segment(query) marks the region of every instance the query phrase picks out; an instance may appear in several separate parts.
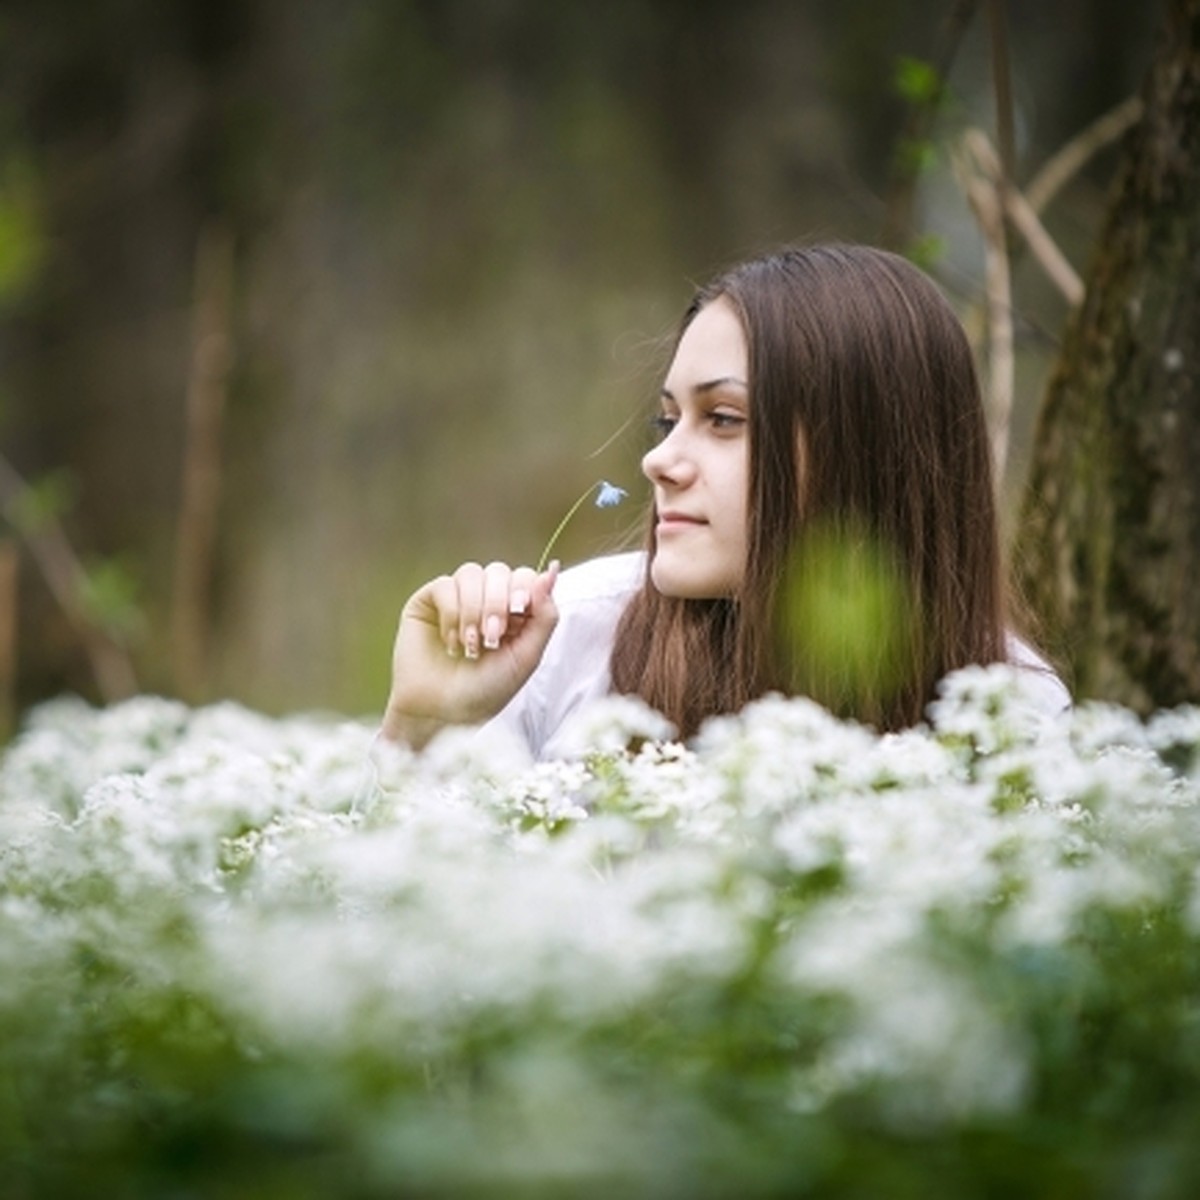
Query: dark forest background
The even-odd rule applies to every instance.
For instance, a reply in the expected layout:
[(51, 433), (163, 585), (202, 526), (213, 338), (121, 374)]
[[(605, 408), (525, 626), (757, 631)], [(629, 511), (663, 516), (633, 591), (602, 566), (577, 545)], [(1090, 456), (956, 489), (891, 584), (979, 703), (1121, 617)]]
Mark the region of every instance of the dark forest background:
[[(969, 124), (995, 131), (993, 45), (982, 8), (952, 0), (617, 0), (604, 4), (523, 0), (5, 0), (0, 10), (0, 450), (27, 487), (2, 528), (4, 577), (15, 581), (15, 667), (0, 670), (12, 710), (65, 690), (101, 696), (82, 625), (101, 630), (130, 657), (138, 688), (202, 699), (228, 696), (271, 711), (315, 707), (367, 713), (382, 705), (398, 607), (416, 583), (467, 558), (532, 560), (578, 493), (602, 476), (631, 489), (635, 505), (581, 513), (560, 544), (566, 561), (610, 547), (639, 522), (644, 421), (667, 335), (695, 283), (732, 260), (791, 240), (893, 240), (926, 262), (981, 340), (982, 239), (950, 166), (949, 146)], [(1018, 183), (1079, 130), (1137, 90), (1150, 54), (1157, 7), (1120, 0), (1010, 0), (1007, 18)], [(1064, 320), (1066, 304), (1027, 257), (1015, 260), (1016, 406), (1004, 494), (1010, 515), (1028, 466), (1030, 432)], [(1089, 261), (1117, 155), (1109, 148), (1072, 178), (1043, 219), (1077, 270)], [(75, 618), (47, 584), (45, 566), (23, 549), (31, 529), (52, 532), (79, 557)], [(896, 223), (906, 177), (917, 171), (911, 217)], [(200, 514), (180, 524), (188, 471)]]

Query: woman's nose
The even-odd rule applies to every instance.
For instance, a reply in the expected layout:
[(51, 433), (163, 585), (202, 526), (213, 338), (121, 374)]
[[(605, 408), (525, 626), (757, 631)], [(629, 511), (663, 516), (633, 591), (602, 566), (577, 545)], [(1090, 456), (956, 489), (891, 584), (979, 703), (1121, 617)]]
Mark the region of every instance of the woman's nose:
[(677, 426), (660, 442), (642, 457), (642, 472), (652, 483), (680, 483), (686, 482), (691, 470), (690, 461), (681, 440), (680, 430)]

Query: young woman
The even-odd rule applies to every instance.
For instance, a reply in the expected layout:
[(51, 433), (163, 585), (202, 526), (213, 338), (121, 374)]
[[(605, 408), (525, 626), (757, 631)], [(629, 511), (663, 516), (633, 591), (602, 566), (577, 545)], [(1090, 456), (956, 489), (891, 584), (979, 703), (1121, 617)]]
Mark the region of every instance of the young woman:
[[(734, 267), (699, 292), (685, 312), (655, 419), (661, 439), (642, 461), (655, 498), (644, 551), (595, 560), (563, 573), (469, 563), (419, 589), (403, 607), (382, 734), (419, 748), (443, 725), (497, 719), (520, 733), (536, 755), (552, 757), (557, 730), (586, 701), (613, 691), (642, 697), (689, 737), (709, 715), (733, 711), (769, 691), (810, 695), (837, 712), (889, 731), (918, 723), (942, 676), (964, 665), (1008, 661), (1030, 670), (1039, 704), (1049, 711), (1065, 709), (1070, 699), (1056, 675), (1010, 628), (995, 511), (989, 440), (972, 356), (960, 323), (933, 283), (903, 258), (863, 246), (834, 245), (792, 249)], [(853, 637), (854, 614), (863, 601), (874, 618)], [(836, 612), (840, 596), (850, 617), (850, 635)]]

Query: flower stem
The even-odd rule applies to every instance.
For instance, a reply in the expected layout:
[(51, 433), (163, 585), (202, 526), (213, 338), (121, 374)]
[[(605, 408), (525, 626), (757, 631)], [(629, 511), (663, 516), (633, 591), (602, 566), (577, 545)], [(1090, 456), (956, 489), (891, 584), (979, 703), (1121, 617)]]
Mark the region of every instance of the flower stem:
[(556, 542), (566, 526), (584, 502), (595, 489), (597, 485), (593, 483), (582, 493), (569, 509), (556, 528), (544, 548), (535, 569), (539, 575), (544, 569), (548, 558)]

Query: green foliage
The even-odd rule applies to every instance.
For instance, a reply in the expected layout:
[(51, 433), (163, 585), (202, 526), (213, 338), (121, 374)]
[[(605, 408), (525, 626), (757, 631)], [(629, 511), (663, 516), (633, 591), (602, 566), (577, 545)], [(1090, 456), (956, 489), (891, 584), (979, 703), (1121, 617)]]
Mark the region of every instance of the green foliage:
[(10, 306), (19, 300), (37, 276), (46, 254), (46, 240), (43, 232), (36, 177), (30, 164), (21, 158), (12, 158), (0, 168), (0, 308)]
[(228, 704), (197, 710), (147, 696), (101, 712), (69, 700), (38, 710), (0, 765), (0, 1192), (7, 1195), (638, 1197), (1090, 1197), (1119, 1194), (1190, 1200), (1200, 1180), (1193, 1139), (1200, 1117), (1200, 879), (1200, 777), (1174, 766), (1196, 762), (1200, 709), (1163, 713), (1144, 726), (1122, 711), (1097, 707), (1051, 723), (1029, 708), (1021, 674), (995, 667), (952, 676), (922, 729), (882, 739), (802, 701), (769, 700), (709, 725), (691, 747), (661, 741), (662, 721), (621, 699), (587, 715), (594, 746), (586, 760), (529, 765), (503, 743), (452, 733), (418, 756), (380, 749), (367, 771), (368, 727), (295, 718), (275, 722)]
[(783, 596), (783, 622), (790, 652), (800, 674), (798, 694), (810, 695), (834, 707), (862, 696), (887, 697), (906, 681), (905, 672), (911, 658), (909, 619), (914, 601), (894, 555), (874, 538), (861, 531), (814, 526), (805, 533), (804, 543), (789, 565)]
[(141, 631), (144, 621), (137, 578), (125, 563), (118, 558), (91, 560), (86, 566), (82, 577), (80, 599), (85, 612), (92, 621), (119, 641), (127, 640)]
[(910, 176), (917, 176), (932, 170), (939, 162), (939, 151), (937, 145), (930, 139), (902, 139), (897, 140), (895, 151), (895, 158), (900, 169)]
[(939, 144), (929, 133), (931, 119), (947, 105), (949, 94), (945, 82), (933, 66), (922, 60), (903, 56), (897, 59), (893, 80), (895, 91), (920, 119), (909, 122), (914, 135), (898, 137), (893, 149), (894, 166), (904, 178), (914, 179), (933, 170), (939, 164), (940, 154)]
[(25, 487), (11, 502), (4, 514), (18, 532), (27, 537), (34, 537), (45, 531), (48, 526), (62, 518), (76, 504), (77, 486), (73, 474), (64, 468), (48, 472), (36, 480), (27, 483)]
[(935, 105), (942, 98), (944, 82), (934, 66), (923, 60), (901, 55), (896, 62), (894, 77), (894, 86), (898, 95), (911, 105)]
[(931, 271), (945, 260), (947, 245), (945, 238), (935, 233), (923, 233), (911, 239), (904, 251), (905, 256), (917, 266), (926, 271)]

